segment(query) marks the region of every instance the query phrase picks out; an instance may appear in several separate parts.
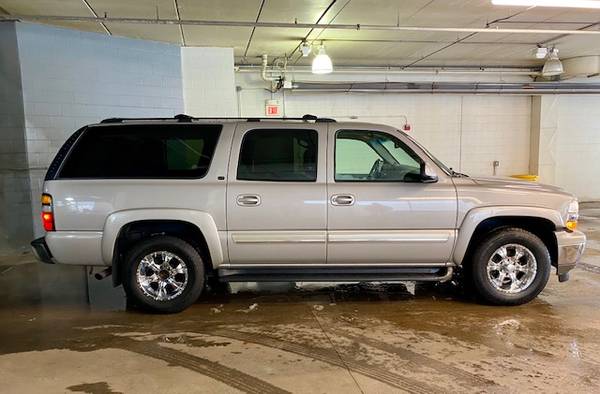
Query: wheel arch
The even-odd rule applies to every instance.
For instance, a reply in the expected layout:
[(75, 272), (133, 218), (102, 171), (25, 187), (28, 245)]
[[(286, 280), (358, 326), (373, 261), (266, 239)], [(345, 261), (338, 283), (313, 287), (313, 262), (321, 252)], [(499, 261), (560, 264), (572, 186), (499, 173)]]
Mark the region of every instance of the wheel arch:
[(453, 261), (460, 266), (469, 259), (470, 254), (481, 239), (491, 232), (500, 228), (515, 227), (523, 229), (536, 235), (544, 242), (550, 253), (552, 264), (556, 265), (558, 251), (554, 231), (564, 227), (563, 219), (559, 212), (550, 209), (534, 207), (493, 207), (476, 209), (467, 214), (459, 229), (456, 245), (453, 254)]
[(105, 224), (102, 241), (102, 253), (103, 259), (107, 265), (111, 265), (113, 269), (113, 285), (121, 284), (120, 271), (120, 266), (123, 254), (134, 243), (155, 235), (172, 235), (183, 239), (197, 248), (206, 265), (207, 271), (211, 271), (223, 263), (224, 259), (224, 251), (215, 222), (209, 214), (201, 211), (174, 209), (143, 209), (115, 212), (108, 217)]

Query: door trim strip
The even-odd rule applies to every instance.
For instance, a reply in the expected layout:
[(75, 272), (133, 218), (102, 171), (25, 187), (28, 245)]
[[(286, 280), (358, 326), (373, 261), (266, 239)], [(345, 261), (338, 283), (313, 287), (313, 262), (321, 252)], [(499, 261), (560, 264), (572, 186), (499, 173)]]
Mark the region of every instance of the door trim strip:
[(231, 239), (238, 244), (272, 243), (325, 243), (327, 240), (327, 231), (245, 231), (243, 232), (235, 232), (231, 233)]
[(360, 242), (379, 243), (377, 242), (386, 243), (390, 242), (399, 243), (446, 243), (452, 238), (453, 230), (401, 230), (379, 231), (353, 231), (330, 231), (328, 235), (328, 242), (335, 243), (356, 243)]

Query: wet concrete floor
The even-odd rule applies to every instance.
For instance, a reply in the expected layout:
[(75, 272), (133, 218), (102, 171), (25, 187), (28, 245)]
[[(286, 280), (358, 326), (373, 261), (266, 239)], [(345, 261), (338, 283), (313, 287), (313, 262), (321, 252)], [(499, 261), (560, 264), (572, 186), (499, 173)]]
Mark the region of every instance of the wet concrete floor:
[(163, 393), (218, 392), (278, 393), (285, 392), (325, 393), (442, 392), (600, 392), (600, 204), (583, 205), (581, 226), (590, 237), (586, 255), (567, 283), (559, 284), (555, 276), (537, 300), (520, 307), (494, 307), (476, 304), (450, 286), (422, 286), (411, 284), (345, 284), (324, 286), (316, 284), (237, 285), (231, 293), (206, 296), (188, 310), (178, 315), (153, 315), (126, 309), (121, 288), (113, 289), (109, 281), (87, 281), (85, 271), (72, 267), (48, 266), (26, 262), (0, 265), (0, 393), (132, 393), (153, 391)]

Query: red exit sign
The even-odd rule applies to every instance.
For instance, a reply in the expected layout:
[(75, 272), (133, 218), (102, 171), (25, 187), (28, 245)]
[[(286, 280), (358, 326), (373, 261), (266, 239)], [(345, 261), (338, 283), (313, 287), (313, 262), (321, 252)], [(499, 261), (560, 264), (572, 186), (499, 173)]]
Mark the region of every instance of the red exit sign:
[(275, 116), (280, 116), (280, 106), (278, 100), (266, 100), (265, 105), (265, 112), (266, 116), (272, 116), (277, 117)]

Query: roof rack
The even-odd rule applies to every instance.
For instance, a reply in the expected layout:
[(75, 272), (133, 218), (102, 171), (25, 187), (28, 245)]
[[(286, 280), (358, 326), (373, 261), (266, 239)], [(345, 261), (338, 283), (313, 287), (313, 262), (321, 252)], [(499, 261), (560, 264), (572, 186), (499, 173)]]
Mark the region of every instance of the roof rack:
[(330, 118), (320, 118), (314, 115), (308, 114), (301, 117), (287, 117), (281, 118), (259, 117), (194, 117), (183, 114), (178, 114), (171, 118), (164, 117), (148, 118), (106, 118), (99, 123), (103, 124), (120, 123), (140, 121), (173, 121), (173, 120), (184, 123), (188, 123), (200, 120), (244, 120), (248, 122), (259, 122), (265, 120), (285, 120), (283, 121), (291, 120), (308, 122), (309, 121), (313, 121), (317, 123), (324, 122), (322, 123), (335, 122), (337, 120)]

